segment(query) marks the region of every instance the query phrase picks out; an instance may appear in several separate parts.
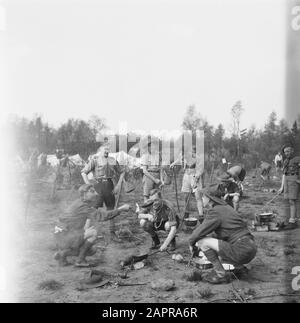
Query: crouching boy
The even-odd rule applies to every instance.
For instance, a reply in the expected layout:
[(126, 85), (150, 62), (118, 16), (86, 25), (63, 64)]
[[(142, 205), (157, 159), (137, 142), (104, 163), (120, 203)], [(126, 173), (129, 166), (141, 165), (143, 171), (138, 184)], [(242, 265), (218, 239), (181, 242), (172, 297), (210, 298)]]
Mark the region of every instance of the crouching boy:
[(68, 265), (67, 256), (78, 256), (78, 260), (75, 265), (82, 267), (89, 266), (86, 260), (86, 257), (95, 253), (92, 247), (96, 241), (98, 232), (97, 227), (98, 222), (106, 221), (110, 220), (119, 215), (123, 211), (128, 211), (131, 207), (126, 204), (114, 210), (107, 211), (102, 208), (96, 209), (94, 206), (98, 195), (92, 184), (84, 184), (79, 188), (80, 198), (71, 205), (67, 213), (59, 217), (59, 221), (55, 228), (55, 238), (59, 251), (55, 254), (55, 258), (59, 263), (61, 265)]
[[(170, 202), (161, 198), (160, 190), (155, 189), (150, 192), (150, 199), (143, 205), (141, 210), (137, 209), (138, 217), (140, 220), (140, 224), (143, 229), (151, 235), (152, 241), (152, 245), (151, 250), (158, 249), (161, 251), (165, 251), (169, 247), (170, 252), (176, 250), (176, 233), (179, 223), (179, 219), (174, 208)], [(160, 241), (156, 231), (162, 230), (169, 232), (167, 237), (162, 245), (160, 245)]]
[[(220, 197), (220, 192), (217, 185), (212, 185), (202, 191), (203, 195), (203, 206), (208, 209), (207, 213), (202, 224), (197, 227), (189, 238), (189, 245), (191, 253), (195, 254), (196, 242), (207, 258), (213, 265), (213, 270), (203, 276), (203, 280), (213, 284), (227, 283), (230, 281), (230, 277), (224, 269), (219, 257), (221, 258), (222, 262), (234, 265), (238, 269), (253, 260), (257, 252), (257, 248), (253, 237), (247, 228), (246, 224), (238, 213), (223, 200)], [(216, 234), (216, 238), (208, 237), (212, 233)]]

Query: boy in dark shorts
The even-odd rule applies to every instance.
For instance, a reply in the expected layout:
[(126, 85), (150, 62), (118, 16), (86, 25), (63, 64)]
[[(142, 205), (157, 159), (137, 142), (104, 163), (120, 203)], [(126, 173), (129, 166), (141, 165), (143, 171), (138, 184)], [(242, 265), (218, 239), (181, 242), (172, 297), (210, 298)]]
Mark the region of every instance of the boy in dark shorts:
[(283, 165), (283, 172), (281, 188), (277, 191), (281, 194), (283, 191), (284, 195), (284, 199), (289, 201), (289, 215), (288, 224), (284, 225), (282, 229), (287, 230), (297, 229), (297, 199), (299, 199), (300, 187), (300, 156), (295, 156), (293, 147), (290, 145), (285, 145), (283, 148), (283, 152), (286, 158)]
[[(231, 264), (238, 269), (243, 268), (243, 266), (253, 260), (256, 254), (257, 249), (254, 238), (248, 229), (246, 224), (238, 213), (223, 200), (220, 197), (220, 192), (217, 185), (212, 185), (202, 191), (204, 207), (208, 210), (203, 222), (196, 228), (189, 239), (190, 250), (193, 255), (197, 249), (196, 242), (207, 258), (214, 266), (213, 270), (202, 276), (203, 280), (213, 284), (230, 283), (230, 277), (224, 269), (219, 257), (226, 263)], [(216, 238), (209, 237), (207, 236), (214, 233)]]
[[(170, 202), (162, 198), (159, 189), (153, 189), (150, 193), (150, 199), (144, 203), (141, 210), (137, 210), (139, 221), (140, 219), (140, 224), (143, 229), (150, 234), (153, 243), (151, 249), (160, 249), (160, 251), (165, 251), (168, 247), (171, 252), (176, 249), (176, 242), (175, 238), (177, 229), (179, 225), (179, 219), (177, 214), (174, 208)], [(160, 241), (156, 231), (161, 231), (159, 230), (167, 231), (168, 235), (163, 244), (160, 246)]]

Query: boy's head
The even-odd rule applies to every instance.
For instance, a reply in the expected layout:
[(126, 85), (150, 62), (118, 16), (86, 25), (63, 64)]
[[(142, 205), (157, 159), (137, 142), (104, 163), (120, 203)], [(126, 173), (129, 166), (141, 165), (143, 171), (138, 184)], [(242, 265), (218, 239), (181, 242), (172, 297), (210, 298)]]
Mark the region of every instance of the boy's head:
[(98, 195), (94, 188), (95, 187), (91, 184), (84, 184), (79, 187), (79, 189), (80, 197), (85, 201), (89, 202), (93, 202), (96, 201)]

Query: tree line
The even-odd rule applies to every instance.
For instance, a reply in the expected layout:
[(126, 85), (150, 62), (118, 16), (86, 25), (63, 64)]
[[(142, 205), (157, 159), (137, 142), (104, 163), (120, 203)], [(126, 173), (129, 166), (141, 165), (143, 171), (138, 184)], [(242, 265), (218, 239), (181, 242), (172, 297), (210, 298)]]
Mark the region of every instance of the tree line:
[(300, 155), (300, 114), (290, 128), (288, 124), (283, 118), (279, 120), (275, 112), (271, 112), (262, 129), (257, 129), (255, 125), (244, 131), (240, 130), (240, 118), (243, 111), (241, 101), (238, 101), (232, 108), (233, 127), (230, 135), (225, 136), (225, 127), (220, 123), (216, 128), (208, 123), (206, 119), (202, 118), (194, 105), (188, 107), (182, 124), (183, 129), (188, 130), (203, 130), (205, 139), (204, 143), (206, 152), (210, 161), (219, 161), (223, 158), (231, 162), (239, 162), (244, 164), (246, 168), (253, 168), (258, 166), (261, 161), (272, 163), (276, 154), (280, 151), (285, 144), (291, 144), (295, 149), (296, 154)]
[[(210, 124), (206, 119), (202, 118), (195, 106), (188, 106), (182, 122), (182, 129), (191, 131), (200, 130), (204, 131), (204, 139), (206, 158), (211, 162), (220, 162), (222, 158), (226, 158), (229, 162), (240, 162), (244, 164), (246, 168), (252, 168), (257, 166), (262, 161), (272, 162), (276, 153), (281, 149), (284, 144), (289, 143), (295, 147), (297, 154), (300, 154), (300, 115), (290, 128), (284, 119), (278, 120), (276, 113), (272, 112), (266, 121), (263, 129), (257, 129), (254, 125), (242, 133), (239, 128), (239, 121), (242, 111), (242, 106), (240, 100), (232, 107), (233, 126), (231, 135), (225, 135), (225, 128), (221, 123), (216, 127)], [(34, 149), (47, 154), (51, 154), (55, 153), (56, 149), (64, 149), (65, 153), (72, 155), (78, 153), (84, 158), (95, 152), (99, 146), (98, 137), (100, 133), (104, 133), (108, 128), (105, 120), (97, 116), (93, 115), (87, 121), (79, 119), (70, 119), (56, 128), (52, 127), (39, 116), (36, 116), (31, 119), (15, 117), (9, 120), (6, 131), (9, 131), (13, 139), (13, 143), (19, 154), (22, 158), (28, 158)]]

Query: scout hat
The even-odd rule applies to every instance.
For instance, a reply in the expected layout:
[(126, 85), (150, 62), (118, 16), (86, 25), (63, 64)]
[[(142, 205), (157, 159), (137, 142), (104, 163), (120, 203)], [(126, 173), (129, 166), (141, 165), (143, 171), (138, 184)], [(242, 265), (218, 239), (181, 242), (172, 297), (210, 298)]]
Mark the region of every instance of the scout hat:
[(219, 185), (217, 184), (212, 184), (207, 187), (199, 191), (205, 195), (209, 198), (216, 203), (220, 205), (227, 205), (227, 203), (222, 199), (221, 198), (221, 193), (219, 189)]

